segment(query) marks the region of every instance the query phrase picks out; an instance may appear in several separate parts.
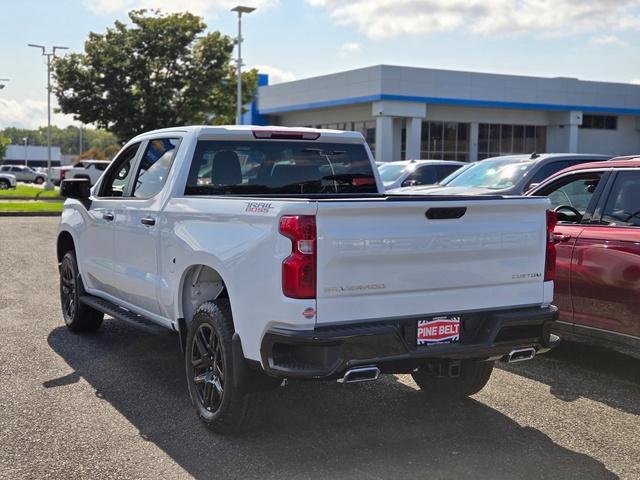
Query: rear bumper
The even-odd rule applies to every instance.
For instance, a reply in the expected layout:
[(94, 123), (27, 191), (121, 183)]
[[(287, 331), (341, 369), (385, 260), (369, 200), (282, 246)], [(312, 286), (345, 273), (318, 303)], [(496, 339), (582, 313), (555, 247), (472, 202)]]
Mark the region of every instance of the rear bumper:
[(416, 346), (417, 321), (423, 317), (417, 317), (325, 327), (304, 331), (274, 329), (266, 332), (261, 345), (261, 354), (263, 366), (268, 374), (277, 377), (302, 378), (336, 378), (341, 376), (346, 369), (361, 365), (377, 365), (384, 373), (398, 373), (409, 372), (425, 361), (441, 359), (453, 360), (470, 359), (499, 359), (515, 348), (533, 346), (539, 354), (546, 352), (558, 342), (558, 338), (551, 335), (551, 328), (558, 315), (556, 306), (551, 306), (484, 312), (466, 312), (461, 314), (460, 343), (423, 346)]

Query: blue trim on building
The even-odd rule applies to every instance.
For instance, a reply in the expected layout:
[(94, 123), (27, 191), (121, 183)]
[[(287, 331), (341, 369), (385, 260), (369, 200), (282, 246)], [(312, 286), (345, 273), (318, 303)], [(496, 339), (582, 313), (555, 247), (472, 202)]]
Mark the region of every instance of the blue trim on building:
[[(269, 120), (265, 115), (258, 111), (256, 98), (254, 97), (253, 101), (247, 105), (247, 111), (242, 114), (242, 125), (257, 125), (264, 126), (269, 125)], [(268, 86), (268, 80), (269, 78), (267, 74), (258, 73), (257, 78), (257, 87), (259, 88), (264, 86)]]
[(385, 94), (377, 94), (375, 95), (365, 96), (302, 104), (289, 106), (258, 110), (260, 115), (266, 115), (304, 110), (308, 110), (341, 106), (345, 105), (367, 103), (386, 100), (390, 101), (413, 102), (473, 107), (486, 107), (531, 110), (560, 111), (575, 110), (590, 113), (612, 113), (634, 115), (640, 115), (640, 109), (613, 107), (583, 106), (575, 105), (563, 105), (520, 102), (509, 102), (482, 100), (463, 99), (428, 97)]

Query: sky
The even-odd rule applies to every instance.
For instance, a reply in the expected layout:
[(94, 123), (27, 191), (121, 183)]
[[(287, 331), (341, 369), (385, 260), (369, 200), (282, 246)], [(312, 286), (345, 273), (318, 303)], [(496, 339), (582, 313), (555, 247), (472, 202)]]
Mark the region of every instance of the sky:
[[(65, 46), (80, 53), (89, 32), (102, 33), (117, 20), (127, 21), (127, 11), (136, 8), (159, 8), (165, 12), (188, 10), (204, 17), (209, 29), (236, 36), (236, 15), (229, 10), (239, 3), (257, 7), (256, 11), (243, 18), (243, 55), (245, 64), (270, 75), (270, 84), (379, 64), (400, 65), (470, 71), (552, 77), (563, 76), (583, 79), (640, 84), (640, 0), (46, 0), (0, 0), (0, 78), (11, 79), (0, 92), (0, 128), (11, 126), (34, 128), (46, 124), (46, 63), (38, 50), (27, 47), (28, 43)], [(73, 117), (54, 114), (53, 123), (60, 126), (74, 124)]]

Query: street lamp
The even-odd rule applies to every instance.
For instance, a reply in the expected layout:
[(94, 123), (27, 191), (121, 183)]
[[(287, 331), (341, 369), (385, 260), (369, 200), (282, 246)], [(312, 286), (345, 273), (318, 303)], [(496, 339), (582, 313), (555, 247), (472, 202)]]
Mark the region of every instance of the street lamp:
[(50, 80), (51, 64), (51, 59), (55, 57), (57, 50), (65, 50), (69, 47), (57, 46), (53, 46), (51, 52), (46, 52), (45, 46), (34, 44), (28, 44), (29, 47), (41, 49), (42, 55), (47, 57), (47, 116), (48, 120), (47, 135), (47, 145), (48, 149), (47, 166), (47, 180), (45, 186), (45, 190), (51, 190), (53, 187), (51, 180), (51, 104), (50, 100), (51, 94), (51, 84)]
[(28, 147), (27, 149), (28, 141), (28, 137), (23, 137), (22, 140), (24, 143), (24, 149), (25, 165), (28, 166), (28, 158), (27, 160), (28, 154)]
[(241, 45), (243, 40), (241, 32), (241, 20), (243, 12), (247, 14), (253, 12), (256, 8), (243, 6), (237, 6), (230, 11), (238, 13), (238, 35), (236, 40), (237, 48), (237, 101), (236, 122), (237, 126), (242, 124), (242, 80), (241, 78), (242, 68)]

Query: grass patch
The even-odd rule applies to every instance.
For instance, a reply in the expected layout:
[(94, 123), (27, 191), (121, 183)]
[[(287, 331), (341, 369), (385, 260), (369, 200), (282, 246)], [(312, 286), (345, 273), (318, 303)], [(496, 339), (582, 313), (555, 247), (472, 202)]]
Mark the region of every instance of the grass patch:
[(49, 191), (46, 191), (42, 188), (32, 186), (18, 183), (16, 189), (0, 190), (0, 199), (4, 198), (21, 197), (44, 198), (59, 198), (59, 189), (55, 188)]
[(11, 202), (0, 202), (0, 212), (61, 212), (63, 207), (63, 202), (26, 201), (13, 201)]

